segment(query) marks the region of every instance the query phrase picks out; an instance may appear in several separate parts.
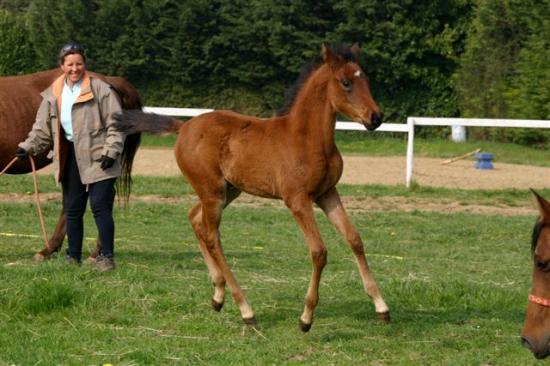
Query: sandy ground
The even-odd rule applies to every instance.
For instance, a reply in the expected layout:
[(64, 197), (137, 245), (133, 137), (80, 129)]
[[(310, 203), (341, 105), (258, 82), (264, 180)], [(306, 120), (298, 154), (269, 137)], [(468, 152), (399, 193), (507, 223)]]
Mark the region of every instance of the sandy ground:
[[(493, 170), (482, 170), (476, 169), (474, 160), (460, 160), (448, 165), (442, 165), (443, 159), (423, 158), (414, 158), (414, 166), (413, 179), (420, 185), (425, 186), (469, 189), (492, 189), (515, 188), (519, 189), (536, 188), (550, 188), (550, 168), (521, 165), (507, 164), (495, 162)], [(344, 156), (344, 172), (340, 182), (350, 184), (369, 184), (404, 185), (406, 162), (404, 156), (388, 157)], [(135, 162), (133, 175), (160, 176), (181, 175), (171, 149), (143, 148), (138, 151)]]
[[(459, 161), (446, 165), (442, 164), (443, 159), (423, 158), (415, 158), (414, 163), (414, 178), (417, 183), (424, 186), (470, 189), (497, 189), (514, 188), (521, 189), (550, 187), (550, 168), (499, 163), (495, 161), (493, 170), (477, 170), (473, 159)], [(349, 212), (374, 211), (408, 211), (465, 212), (494, 215), (536, 215), (536, 210), (532, 202), (527, 201), (522, 206), (488, 206), (441, 200), (429, 200), (413, 197), (343, 197), (344, 205)], [(357, 184), (405, 185), (405, 156), (387, 157), (344, 156), (344, 172), (340, 183)], [(135, 158), (134, 175), (155, 176), (179, 176), (180, 173), (171, 149), (141, 148)], [(267, 200), (244, 194), (233, 204), (249, 206), (271, 205), (284, 207), (281, 201)], [(175, 198), (141, 195), (132, 197), (131, 201), (143, 201), (160, 202), (176, 204), (191, 200), (196, 201), (194, 196)], [(33, 200), (32, 195), (0, 194), (0, 201), (10, 201)], [(59, 193), (47, 193), (42, 196), (43, 201), (60, 199)], [(51, 174), (51, 166), (40, 171), (40, 174)]]

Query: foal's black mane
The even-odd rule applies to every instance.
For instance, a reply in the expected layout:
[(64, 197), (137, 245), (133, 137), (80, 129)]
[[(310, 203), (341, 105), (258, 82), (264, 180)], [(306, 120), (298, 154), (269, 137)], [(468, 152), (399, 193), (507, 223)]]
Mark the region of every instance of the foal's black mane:
[[(288, 90), (286, 93), (284, 105), (277, 112), (277, 116), (282, 116), (289, 113), (301, 89), (312, 73), (316, 70), (323, 64), (323, 60), (322, 56), (317, 56), (305, 64), (301, 67), (299, 76), (292, 86)], [(340, 57), (346, 62), (350, 62), (359, 63), (359, 60), (355, 56), (350, 47), (344, 46), (339, 46), (338, 48), (332, 49), (334, 53)]]
[(533, 254), (535, 250), (537, 245), (537, 243), (539, 238), (542, 230), (548, 223), (543, 221), (537, 220), (537, 221), (533, 229), (531, 241), (531, 249)]

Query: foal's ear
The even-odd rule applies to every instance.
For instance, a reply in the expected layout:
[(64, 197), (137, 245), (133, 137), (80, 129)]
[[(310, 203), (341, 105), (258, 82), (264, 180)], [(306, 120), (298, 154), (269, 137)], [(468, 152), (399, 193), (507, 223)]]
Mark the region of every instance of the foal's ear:
[(549, 202), (532, 189), (531, 190), (531, 191), (534, 196), (536, 203), (538, 207), (540, 216), (542, 221), (546, 222), (550, 221), (550, 202)]
[(327, 42), (323, 42), (322, 50), (322, 54), (324, 62), (330, 66), (332, 70), (334, 70), (341, 66), (344, 62), (344, 61), (341, 57), (334, 53), (334, 52), (330, 47)]
[(360, 59), (360, 48), (359, 43), (356, 42), (351, 46), (351, 50), (354, 56), (357, 61), (358, 63)]

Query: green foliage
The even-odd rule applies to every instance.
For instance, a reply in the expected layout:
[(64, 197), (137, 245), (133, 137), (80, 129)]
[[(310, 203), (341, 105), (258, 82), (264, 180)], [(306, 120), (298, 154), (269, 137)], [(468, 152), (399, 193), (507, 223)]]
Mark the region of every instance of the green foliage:
[[(550, 119), (550, 35), (549, 0), (538, 1), (534, 0), (487, 0), (478, 2), (464, 54), (461, 59), (461, 66), (457, 74), (457, 88), (461, 102), (461, 114), (466, 117), (535, 119)], [(471, 136), (503, 141), (511, 141), (531, 145), (536, 144), (543, 145), (550, 141), (550, 135), (547, 131), (499, 129), (472, 129)]]
[[(360, 2), (349, 0), (287, 0), (276, 2), (264, 0), (191, 0), (183, 2), (174, 0), (32, 0), (28, 1), (0, 0), (0, 8), (21, 16), (2, 16), (2, 49), (12, 50), (14, 44), (25, 50), (0, 55), (0, 70), (4, 73), (19, 73), (56, 66), (56, 55), (60, 46), (68, 41), (77, 41), (88, 47), (89, 69), (103, 73), (124, 76), (137, 86), (148, 105), (226, 108), (261, 116), (271, 116), (283, 103), (285, 91), (297, 76), (301, 65), (318, 55), (323, 41), (338, 44), (360, 43), (363, 51), (363, 64), (369, 77), (373, 94), (385, 113), (387, 121), (402, 121), (409, 115), (520, 118), (543, 119), (550, 118), (549, 16), (550, 0), (459, 0), (422, 2), (409, 0), (372, 0)], [(469, 137), (545, 145), (549, 134), (540, 131), (472, 129)], [(446, 129), (418, 128), (419, 136), (443, 137), (449, 133)]]
[(165, 105), (225, 108), (236, 108), (244, 112), (268, 116), (282, 105), (285, 91), (297, 76), (300, 66), (320, 53), (322, 41), (349, 44), (360, 41), (367, 59), (366, 69), (370, 77), (374, 94), (391, 120), (403, 120), (407, 114), (438, 115), (456, 115), (457, 108), (449, 77), (456, 67), (456, 55), (461, 49), (470, 8), (470, 0), (441, 1), (420, 5), (412, 1), (374, 1), (357, 3), (346, 0), (327, 0), (323, 1), (297, 0), (274, 3), (266, 0), (238, 1), (218, 0), (214, 1), (196, 0), (182, 2), (171, 0), (155, 1), (121, 0), (72, 1), (33, 0), (30, 13), (31, 26), (40, 64), (45, 68), (55, 66), (55, 55), (60, 45), (69, 40), (76, 40), (88, 47), (89, 67), (100, 72), (125, 76), (138, 86), (147, 103), (161, 103)]
[(330, 35), (339, 41), (356, 40), (361, 42), (366, 53), (366, 63), (374, 94), (379, 100), (392, 120), (403, 121), (406, 116), (414, 115), (435, 116), (455, 116), (458, 112), (451, 82), (449, 77), (457, 65), (457, 57), (461, 52), (470, 13), (471, 2), (462, 0), (426, 2), (393, 0), (358, 2), (350, 0), (339, 1), (336, 8), (344, 14), (343, 20)]
[(27, 23), (27, 18), (25, 14), (20, 14), (16, 15), (0, 7), (0, 75), (11, 75), (28, 73), (37, 70), (36, 57), (30, 38), (29, 29)]
[(0, 9), (3, 9), (8, 11), (13, 14), (18, 14), (28, 9), (31, 0), (0, 0)]
[(524, 43), (518, 54), (515, 75), (511, 82), (511, 87), (506, 90), (505, 98), (508, 106), (510, 115), (516, 118), (541, 119), (550, 120), (550, 5), (550, 1), (533, 1), (528, 12), (525, 17), (526, 34)]

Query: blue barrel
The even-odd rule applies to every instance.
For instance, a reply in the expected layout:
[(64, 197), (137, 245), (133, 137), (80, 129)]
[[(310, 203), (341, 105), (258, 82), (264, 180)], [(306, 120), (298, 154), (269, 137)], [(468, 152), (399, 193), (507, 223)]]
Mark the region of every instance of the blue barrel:
[(480, 152), (475, 154), (476, 162), (476, 166), (475, 164), (476, 169), (493, 169), (493, 166), (492, 161), (494, 158), (494, 154), (485, 152)]

